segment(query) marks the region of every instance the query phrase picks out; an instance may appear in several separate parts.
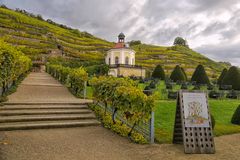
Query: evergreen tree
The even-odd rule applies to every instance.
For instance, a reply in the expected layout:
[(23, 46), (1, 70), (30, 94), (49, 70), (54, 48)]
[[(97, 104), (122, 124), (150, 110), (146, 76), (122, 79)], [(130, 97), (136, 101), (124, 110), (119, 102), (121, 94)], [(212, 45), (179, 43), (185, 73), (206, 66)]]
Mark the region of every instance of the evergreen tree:
[(222, 84), (222, 81), (226, 74), (227, 74), (228, 71), (225, 67), (222, 72), (217, 81), (217, 84), (220, 85)]
[(240, 73), (237, 67), (233, 66), (228, 70), (228, 71), (226, 75), (225, 76), (222, 81), (222, 85), (232, 85), (232, 89), (239, 90), (240, 90)]
[(165, 73), (162, 67), (160, 66), (162, 65), (157, 65), (152, 74), (152, 78), (157, 78), (158, 79), (165, 80)]
[(195, 71), (192, 76), (191, 80), (192, 82), (196, 82), (196, 84), (210, 84), (209, 78), (208, 77), (203, 66), (202, 65), (198, 65)]
[(174, 69), (172, 73), (171, 74), (170, 79), (174, 81), (175, 82), (179, 81), (182, 82), (186, 81), (186, 79), (184, 73), (183, 74), (182, 70), (178, 64)]
[(240, 104), (234, 113), (232, 117), (231, 123), (233, 124), (240, 125)]
[(181, 69), (185, 77), (186, 82), (188, 79), (187, 75), (184, 69), (184, 68), (181, 67)]

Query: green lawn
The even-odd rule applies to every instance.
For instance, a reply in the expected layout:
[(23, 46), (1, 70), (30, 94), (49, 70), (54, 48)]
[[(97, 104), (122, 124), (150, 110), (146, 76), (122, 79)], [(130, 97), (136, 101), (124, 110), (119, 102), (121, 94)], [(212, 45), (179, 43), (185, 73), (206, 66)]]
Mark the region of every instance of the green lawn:
[[(240, 100), (209, 100), (210, 107), (210, 111), (213, 115), (216, 121), (216, 125), (214, 131), (215, 136), (219, 136), (227, 134), (240, 133), (240, 126), (234, 125), (230, 123), (231, 119), (232, 116), (235, 110), (240, 103)], [(156, 103), (155, 118), (155, 134), (156, 138), (159, 143), (171, 143), (172, 141), (174, 122), (175, 118), (176, 102), (174, 101), (157, 101)]]

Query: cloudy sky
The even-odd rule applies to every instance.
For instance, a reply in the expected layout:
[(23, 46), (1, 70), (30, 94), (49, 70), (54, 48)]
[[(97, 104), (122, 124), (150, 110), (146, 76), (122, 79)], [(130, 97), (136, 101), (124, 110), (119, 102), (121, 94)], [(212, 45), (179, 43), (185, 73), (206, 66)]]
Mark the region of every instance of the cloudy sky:
[(217, 61), (228, 61), (235, 65), (240, 66), (240, 0), (150, 0), (0, 0), (0, 4), (2, 3), (11, 8), (20, 8), (36, 14), (41, 14), (45, 19), (49, 18), (59, 23), (62, 23), (78, 29), (81, 31), (87, 31), (97, 36), (110, 41), (116, 41), (116, 37), (120, 32), (124, 32), (128, 40), (141, 40), (142, 42), (160, 45), (172, 45), (174, 37), (181, 36), (187, 39), (190, 47)]

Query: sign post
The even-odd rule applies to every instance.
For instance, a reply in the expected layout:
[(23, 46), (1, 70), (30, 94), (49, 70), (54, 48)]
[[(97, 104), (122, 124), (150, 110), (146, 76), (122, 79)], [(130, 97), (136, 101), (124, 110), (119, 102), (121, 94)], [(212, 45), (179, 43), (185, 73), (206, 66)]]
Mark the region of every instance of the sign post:
[(205, 154), (210, 154), (215, 153), (215, 148), (212, 127), (211, 117), (209, 112), (209, 108), (206, 93), (201, 91), (185, 91), (181, 90), (178, 94), (176, 110), (175, 122), (173, 139), (173, 143), (178, 144), (184, 144), (184, 149), (185, 153), (194, 154), (192, 153)]

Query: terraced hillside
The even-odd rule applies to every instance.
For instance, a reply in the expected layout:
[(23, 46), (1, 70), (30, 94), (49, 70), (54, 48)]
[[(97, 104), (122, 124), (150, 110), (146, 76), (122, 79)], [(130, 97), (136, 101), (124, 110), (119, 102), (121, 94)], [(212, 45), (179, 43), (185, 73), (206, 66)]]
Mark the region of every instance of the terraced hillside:
[(218, 77), (219, 73), (226, 67), (226, 68), (230, 67), (227, 64), (221, 63), (216, 62), (188, 48), (181, 46), (175, 46), (169, 47), (157, 46), (143, 44), (137, 45), (133, 46), (133, 47), (136, 52), (137, 65), (141, 65), (153, 69), (156, 65), (157, 64), (162, 64), (163, 67), (169, 76), (176, 65), (179, 65), (185, 69), (187, 76), (191, 76), (197, 66), (197, 65), (201, 64), (205, 66), (206, 71), (210, 78), (214, 78)]
[(62, 28), (56, 25), (51, 24), (42, 20), (38, 20), (37, 18), (33, 18), (22, 13), (14, 11), (8, 9), (0, 8), (0, 36), (7, 42), (18, 46), (25, 54), (29, 55), (33, 59), (38, 59), (42, 54), (55, 53), (59, 53), (58, 45), (63, 46), (64, 52), (69, 56), (73, 57), (77, 57), (84, 60), (94, 60), (98, 61), (103, 59), (103, 54), (107, 50), (112, 47), (113, 43), (111, 43), (91, 35), (86, 32), (79, 32), (78, 30), (68, 29)]
[[(23, 13), (4, 8), (0, 8), (0, 38), (11, 44), (16, 46), (26, 54), (30, 56), (33, 60), (37, 60), (46, 55), (52, 54), (61, 55), (63, 49), (65, 55), (69, 57), (79, 58), (81, 60), (85, 60), (98, 63), (103, 63), (104, 55), (108, 49), (112, 47), (114, 44), (105, 40), (96, 37), (86, 32), (81, 32), (75, 29), (70, 29), (62, 27), (53, 23), (29, 16)], [(196, 66), (200, 63), (204, 65), (210, 77), (213, 78), (217, 76), (224, 67), (229, 67), (224, 64), (215, 62), (190, 49), (183, 47), (164, 47), (142, 44), (133, 46), (133, 49), (137, 52), (136, 57), (136, 63), (139, 65), (143, 65), (151, 70), (158, 64), (162, 64), (169, 75), (174, 66), (179, 63), (186, 70), (188, 75), (190, 76)]]

